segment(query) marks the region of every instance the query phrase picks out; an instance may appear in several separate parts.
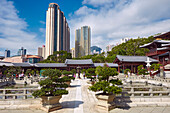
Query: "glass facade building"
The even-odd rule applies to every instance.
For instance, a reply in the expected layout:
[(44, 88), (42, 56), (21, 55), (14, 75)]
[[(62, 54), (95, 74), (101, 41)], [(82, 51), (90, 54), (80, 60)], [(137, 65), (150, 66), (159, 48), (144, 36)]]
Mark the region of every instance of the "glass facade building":
[(82, 29), (77, 29), (75, 33), (75, 55), (76, 59), (78, 57), (85, 56), (90, 54), (91, 40), (91, 28), (88, 26), (84, 26), (82, 27), (80, 28)]
[(5, 58), (10, 57), (10, 50), (6, 49), (8, 50), (5, 50)]

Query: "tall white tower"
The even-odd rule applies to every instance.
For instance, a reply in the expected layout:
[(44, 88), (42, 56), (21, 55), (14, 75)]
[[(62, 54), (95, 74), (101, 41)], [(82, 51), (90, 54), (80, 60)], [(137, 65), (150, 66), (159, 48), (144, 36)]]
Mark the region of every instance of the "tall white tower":
[(46, 45), (45, 50), (46, 48), (45, 54), (45, 58), (46, 58), (50, 55), (52, 55), (54, 51), (59, 51), (63, 50), (69, 52), (70, 50), (70, 29), (67, 22), (63, 12), (59, 9), (59, 5), (55, 3), (51, 3), (50, 2), (49, 7), (46, 13)]

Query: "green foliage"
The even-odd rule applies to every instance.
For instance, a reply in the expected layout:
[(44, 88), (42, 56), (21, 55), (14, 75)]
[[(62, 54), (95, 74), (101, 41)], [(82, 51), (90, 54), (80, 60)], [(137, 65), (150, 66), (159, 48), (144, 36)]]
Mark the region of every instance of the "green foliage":
[(161, 64), (157, 64), (153, 63), (150, 68), (150, 69), (154, 69), (154, 71), (159, 70), (161, 68), (159, 67), (163, 65)]
[(141, 65), (137, 67), (138, 69), (138, 74), (141, 75), (147, 75), (148, 73), (147, 69), (144, 69), (143, 65)]
[(99, 75), (99, 81), (97, 82), (93, 85), (89, 87), (89, 89), (96, 92), (97, 91), (103, 91), (103, 94), (117, 94), (123, 91), (122, 90), (122, 89), (114, 85), (121, 85), (122, 83), (121, 81), (117, 79), (118, 80), (109, 80), (109, 77), (113, 76), (118, 75), (118, 73), (116, 69), (115, 68), (111, 68), (107, 67), (106, 63), (104, 66), (105, 67), (98, 66), (100, 67), (97, 67), (95, 72)]
[(104, 94), (108, 93), (106, 94), (113, 94), (111, 93), (115, 94), (119, 94), (118, 93), (122, 92), (122, 89), (116, 86), (110, 84), (109, 82), (105, 81), (100, 81), (96, 83), (92, 86), (91, 85), (89, 89), (96, 92), (97, 91), (103, 91)]
[(66, 71), (65, 69), (62, 73), (62, 74), (67, 76), (73, 73), (70, 71)]
[(131, 39), (125, 43), (123, 43), (117, 46), (113, 47), (111, 53), (110, 51), (108, 56), (112, 56), (116, 54), (120, 55), (135, 56), (144, 56), (148, 51), (149, 53), (149, 50), (144, 48), (140, 48), (140, 46), (151, 42), (154, 40), (153, 36), (151, 36), (147, 38), (143, 38)]
[(73, 69), (71, 70), (72, 74), (76, 74), (76, 69)]
[(82, 75), (84, 73), (86, 73), (86, 69), (82, 69), (81, 71)]
[(12, 67), (7, 67), (5, 72), (7, 77), (10, 77), (15, 74), (20, 74), (22, 71), (21, 67), (17, 67), (11, 66)]
[(127, 73), (132, 71), (129, 69), (125, 69), (124, 72), (125, 74), (129, 74)]
[(95, 72), (95, 68), (88, 68), (86, 71), (86, 75), (89, 76), (95, 76), (96, 75)]
[(27, 69), (25, 73), (28, 77), (31, 73), (32, 76), (32, 69)]
[[(99, 79), (100, 81), (103, 80), (109, 81), (109, 77), (112, 76), (118, 75), (118, 73), (116, 69), (117, 68), (112, 68), (108, 67), (105, 63), (104, 67), (101, 68), (100, 66), (100, 69), (101, 70), (97, 72), (99, 76)], [(96, 70), (99, 69), (99, 68), (96, 68)]]
[(44, 80), (41, 80), (39, 83), (41, 87), (41, 89), (34, 92), (32, 95), (36, 97), (47, 96), (56, 96), (66, 94), (68, 94), (68, 92), (65, 88), (69, 87), (68, 86), (68, 85), (64, 83), (66, 79), (67, 78), (60, 78), (61, 76), (61, 72), (59, 70), (53, 69), (48, 69), (44, 71), (43, 70), (42, 75), (46, 76), (48, 77)]
[(45, 60), (38, 62), (41, 63), (64, 63), (66, 59), (71, 59), (72, 57), (71, 53), (67, 53), (67, 51), (62, 51), (64, 50), (60, 51), (56, 51), (52, 54), (54, 55), (47, 56), (49, 57)]
[(118, 85), (122, 85), (122, 81), (118, 79), (114, 80), (116, 79), (113, 79), (109, 81), (110, 83)]

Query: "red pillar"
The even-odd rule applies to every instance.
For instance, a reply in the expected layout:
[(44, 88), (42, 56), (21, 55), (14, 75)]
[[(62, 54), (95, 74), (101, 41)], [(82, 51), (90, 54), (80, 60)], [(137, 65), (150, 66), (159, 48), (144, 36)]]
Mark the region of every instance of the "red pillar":
[(120, 74), (120, 66), (118, 64), (118, 71)]

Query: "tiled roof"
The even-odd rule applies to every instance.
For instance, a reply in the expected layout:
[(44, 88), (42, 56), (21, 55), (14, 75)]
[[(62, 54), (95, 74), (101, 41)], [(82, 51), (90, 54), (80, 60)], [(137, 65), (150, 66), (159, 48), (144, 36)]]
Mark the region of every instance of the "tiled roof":
[(142, 48), (146, 47), (154, 43), (169, 44), (170, 42), (170, 40), (154, 40), (153, 42), (145, 44), (139, 47)]
[(93, 64), (93, 63), (92, 59), (78, 60), (66, 59), (65, 64), (76, 64), (74, 65), (81, 64)]
[[(125, 56), (117, 55), (117, 57), (120, 61), (127, 62), (143, 62), (147, 61), (147, 58), (149, 57), (145, 56)], [(158, 62), (160, 61), (150, 58), (149, 59), (150, 61), (154, 62)]]
[(169, 52), (164, 53), (157, 56), (165, 56), (169, 55)]
[(0, 66), (4, 66), (2, 65), (8, 66), (12, 66), (14, 65), (10, 62), (8, 62), (0, 61)]
[(94, 63), (94, 67), (101, 66), (102, 66), (103, 68), (104, 64), (106, 64), (110, 67), (118, 67), (118, 64), (114, 63)]
[(36, 62), (35, 67), (66, 67), (68, 66), (64, 64), (66, 63), (37, 63)]
[(13, 63), (12, 62), (13, 66), (20, 67), (32, 67), (33, 65), (34, 64), (26, 63)]

